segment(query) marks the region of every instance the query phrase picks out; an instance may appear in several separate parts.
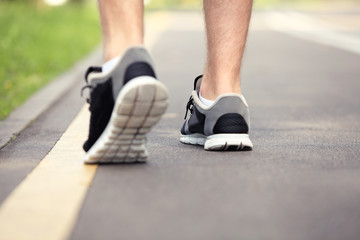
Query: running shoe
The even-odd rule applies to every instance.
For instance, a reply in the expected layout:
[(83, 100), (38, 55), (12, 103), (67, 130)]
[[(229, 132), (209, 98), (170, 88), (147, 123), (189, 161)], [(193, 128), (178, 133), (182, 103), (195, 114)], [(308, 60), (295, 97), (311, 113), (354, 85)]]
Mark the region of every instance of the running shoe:
[(151, 57), (147, 51), (142, 47), (132, 47), (127, 50), (112, 69), (107, 73), (103, 73), (101, 67), (90, 67), (84, 76), (87, 84), (82, 90), (90, 88), (90, 96), (87, 100), (90, 105), (89, 109), (91, 113), (89, 135), (88, 140), (84, 143), (83, 148), (86, 153), (84, 161), (87, 163), (102, 163), (145, 162), (148, 154), (146, 147), (146, 135), (151, 129), (160, 119), (165, 112), (168, 104), (168, 94), (165, 86), (160, 82), (156, 78)]
[[(204, 145), (204, 150), (225, 151), (252, 150), (253, 145), (249, 137), (250, 126), (250, 122), (248, 106), (244, 97), (241, 95), (234, 93), (229, 93), (221, 95), (217, 98), (211, 106), (205, 106), (199, 98), (199, 94), (202, 77), (201, 75), (194, 80), (194, 89), (186, 106), (185, 121), (181, 129), (181, 135), (180, 140), (182, 143), (196, 145)], [(190, 117), (186, 118), (190, 110)]]

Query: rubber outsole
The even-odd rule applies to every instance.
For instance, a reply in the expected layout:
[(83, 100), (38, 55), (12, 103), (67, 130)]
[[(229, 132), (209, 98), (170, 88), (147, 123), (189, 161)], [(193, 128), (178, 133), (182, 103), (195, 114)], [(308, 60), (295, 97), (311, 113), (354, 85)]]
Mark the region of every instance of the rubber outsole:
[(114, 108), (111, 117), (107, 126), (102, 134), (93, 146), (89, 150), (85, 156), (84, 163), (108, 163), (145, 162), (148, 155), (146, 145), (146, 135), (151, 129), (161, 118), (168, 106), (168, 93), (165, 86), (153, 77), (146, 76), (142, 76), (133, 79), (126, 84), (121, 90), (116, 100)]
[(207, 137), (202, 134), (191, 134), (189, 135), (181, 135), (180, 140), (182, 143), (194, 145), (204, 145), (204, 149), (210, 151), (245, 151), (252, 150), (253, 146), (248, 134), (215, 134)]

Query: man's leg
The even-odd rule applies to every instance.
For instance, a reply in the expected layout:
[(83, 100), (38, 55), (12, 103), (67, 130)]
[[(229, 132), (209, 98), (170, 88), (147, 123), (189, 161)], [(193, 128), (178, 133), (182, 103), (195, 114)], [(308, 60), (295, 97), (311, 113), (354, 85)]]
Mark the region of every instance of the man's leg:
[(108, 61), (122, 54), (126, 48), (136, 45), (143, 45), (143, 13), (144, 11), (143, 0), (98, 0), (103, 37), (103, 41), (104, 61)]
[(84, 143), (83, 148), (86, 152), (85, 163), (142, 162), (147, 159), (146, 135), (159, 120), (166, 110), (168, 99), (166, 87), (157, 80), (151, 56), (143, 46), (138, 46), (143, 44), (143, 0), (99, 0), (100, 17), (103, 32), (104, 52), (104, 63), (102, 67), (90, 67), (86, 74), (86, 85), (83, 89), (90, 88), (89, 108), (91, 113), (89, 135), (88, 140)]
[[(204, 0), (204, 6), (207, 40), (207, 58), (203, 75), (196, 78), (194, 84), (195, 88), (191, 95), (187, 105), (186, 119), (180, 131), (181, 133), (180, 141), (187, 144), (200, 145), (204, 145), (204, 150), (214, 150), (218, 151), (235, 150), (248, 150), (252, 149), (253, 145), (249, 137), (250, 127), (250, 119), (248, 106), (245, 99), (241, 94), (240, 81), (240, 69), (246, 41), (250, 18), (252, 5), (252, 0)], [(192, 113), (188, 119), (187, 116), (188, 112)]]
[(240, 81), (240, 69), (246, 41), (252, 6), (252, 0), (230, 0), (226, 1), (220, 0), (204, 0), (204, 9), (206, 26), (207, 42), (207, 58), (200, 92), (202, 97), (210, 100), (214, 100), (220, 95), (226, 93), (237, 93), (241, 94)]

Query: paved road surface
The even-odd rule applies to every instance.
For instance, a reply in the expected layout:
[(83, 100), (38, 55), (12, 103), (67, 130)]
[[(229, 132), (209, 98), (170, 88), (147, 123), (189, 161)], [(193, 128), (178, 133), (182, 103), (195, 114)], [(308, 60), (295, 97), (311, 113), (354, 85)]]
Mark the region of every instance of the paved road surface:
[[(243, 90), (251, 109), (253, 152), (204, 152), (201, 147), (183, 145), (178, 140), (179, 132), (194, 77), (201, 73), (205, 54), (204, 35), (202, 29), (202, 18), (200, 14), (177, 12), (167, 15), (167, 27), (157, 39), (151, 50), (156, 62), (160, 79), (168, 86), (171, 98), (167, 114), (151, 133), (148, 142), (150, 156), (147, 164), (99, 166), (80, 210), (73, 229), (68, 233), (70, 239), (308, 239), (360, 239), (360, 54), (337, 45), (332, 39), (332, 45), (318, 40), (311, 41), (311, 37), (298, 38), (298, 34), (285, 32), (284, 27), (276, 27), (266, 11), (254, 13), (242, 74)], [(78, 91), (83, 82), (78, 82), (70, 92), (56, 103), (0, 152), (0, 202), (4, 201), (12, 191), (49, 151), (81, 108), (84, 101), (78, 98)], [(359, 40), (360, 29), (356, 27), (346, 32), (330, 27), (325, 30), (340, 41), (345, 33), (349, 38)], [(302, 35), (311, 36), (315, 33), (303, 29)]]

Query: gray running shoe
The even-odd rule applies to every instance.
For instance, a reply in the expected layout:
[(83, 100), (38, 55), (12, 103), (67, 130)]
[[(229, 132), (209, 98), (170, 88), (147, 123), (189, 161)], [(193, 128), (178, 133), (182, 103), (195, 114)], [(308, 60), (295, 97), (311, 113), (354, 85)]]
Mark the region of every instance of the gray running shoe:
[[(202, 76), (200, 76), (195, 79), (193, 91), (186, 108), (185, 121), (181, 129), (181, 134), (180, 141), (185, 144), (204, 145), (205, 150), (227, 151), (247, 150), (251, 150), (253, 145), (249, 137), (250, 126), (250, 122), (248, 106), (244, 97), (241, 95), (233, 93), (220, 95), (211, 106), (205, 106), (201, 101), (198, 96), (200, 88)], [(192, 114), (187, 118), (188, 111)]]
[(159, 120), (166, 110), (168, 103), (168, 94), (165, 86), (160, 82), (156, 78), (151, 58), (147, 51), (142, 47), (134, 47), (128, 49), (117, 63), (115, 67), (108, 73), (103, 73), (101, 67), (90, 67), (86, 74), (85, 78), (87, 85), (82, 89), (91, 88), (89, 100), (91, 116), (89, 134), (88, 140), (84, 143), (83, 147), (86, 152), (84, 163), (138, 162), (145, 161), (147, 157), (146, 140), (146, 135)]

